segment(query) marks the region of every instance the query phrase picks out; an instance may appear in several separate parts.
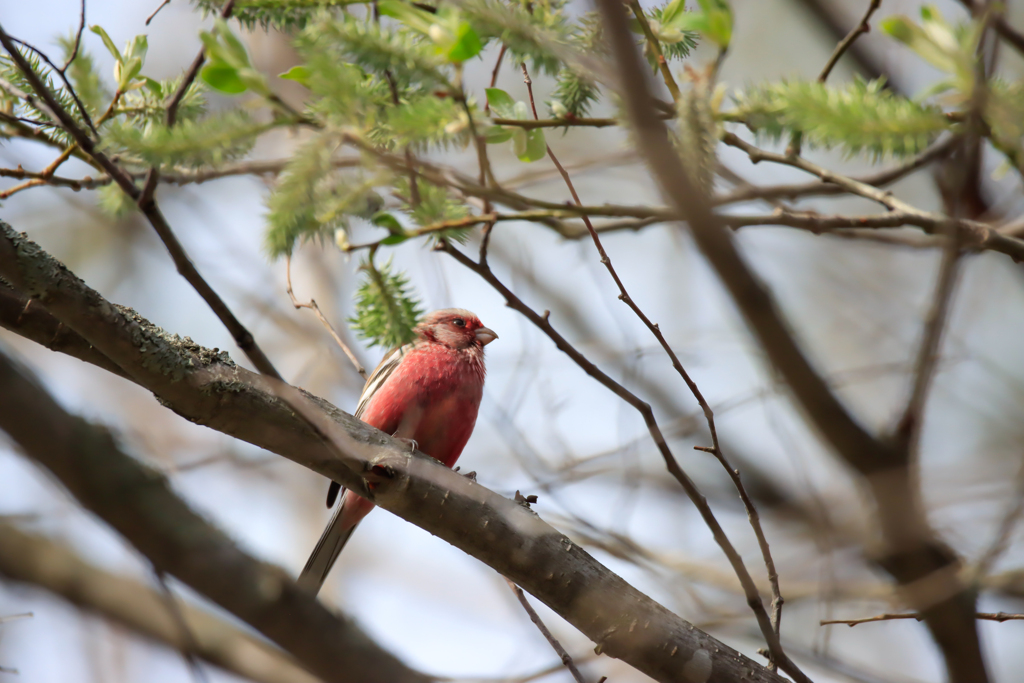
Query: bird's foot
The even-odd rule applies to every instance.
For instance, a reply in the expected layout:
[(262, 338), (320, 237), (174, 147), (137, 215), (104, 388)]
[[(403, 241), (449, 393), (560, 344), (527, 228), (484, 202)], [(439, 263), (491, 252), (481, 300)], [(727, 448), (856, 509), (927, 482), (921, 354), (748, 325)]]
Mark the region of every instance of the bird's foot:
[(394, 437), (398, 440), (410, 446), (410, 452), (415, 452), (418, 448), (418, 442), (413, 439), (404, 438), (400, 437)]
[[(471, 471), (461, 475), (474, 482), (478, 481), (477, 480), (477, 471)], [(461, 474), (460, 467), (457, 466), (452, 470)]]
[(526, 508), (530, 508), (530, 505), (538, 501), (538, 495), (525, 495), (521, 494), (519, 490), (516, 490), (514, 500), (518, 503)]

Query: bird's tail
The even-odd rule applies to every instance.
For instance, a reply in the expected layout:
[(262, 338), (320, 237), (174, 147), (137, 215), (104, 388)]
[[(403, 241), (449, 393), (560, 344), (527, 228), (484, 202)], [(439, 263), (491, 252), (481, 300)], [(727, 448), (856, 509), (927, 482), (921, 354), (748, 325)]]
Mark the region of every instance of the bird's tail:
[(318, 593), (340, 553), (358, 524), (375, 505), (347, 490), (342, 497), (341, 503), (323, 533), (297, 580), (299, 587), (314, 594)]

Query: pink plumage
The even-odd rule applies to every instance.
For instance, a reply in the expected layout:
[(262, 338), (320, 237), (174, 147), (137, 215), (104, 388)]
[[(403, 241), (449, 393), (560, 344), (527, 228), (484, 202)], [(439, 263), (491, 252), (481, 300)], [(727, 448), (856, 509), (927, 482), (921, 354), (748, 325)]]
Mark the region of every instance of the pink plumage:
[[(417, 340), (387, 354), (368, 379), (355, 413), (364, 422), (396, 437), (414, 442), (418, 449), (450, 467), (454, 465), (472, 434), (482, 396), (485, 372), (483, 347), (498, 336), (482, 324), (476, 315), (462, 309), (444, 309), (428, 314), (416, 329)], [(298, 584), (317, 593), (355, 527), (375, 506), (352, 491), (345, 491), (339, 507), (299, 576)], [(332, 482), (328, 495), (328, 506), (332, 504), (339, 486)]]

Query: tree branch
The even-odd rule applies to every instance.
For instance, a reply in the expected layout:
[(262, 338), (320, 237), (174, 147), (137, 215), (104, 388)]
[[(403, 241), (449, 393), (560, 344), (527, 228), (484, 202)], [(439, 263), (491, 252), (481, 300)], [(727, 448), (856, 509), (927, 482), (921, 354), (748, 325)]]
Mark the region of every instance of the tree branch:
[[(7, 524), (0, 523), (0, 574), (10, 580), (34, 585), (60, 596), (72, 604), (106, 618), (150, 639), (177, 650), (187, 649), (180, 628), (169, 611), (164, 597), (136, 580), (110, 573), (88, 563), (65, 545), (41, 536), (25, 533)], [(300, 667), (286, 654), (249, 635), (205, 610), (185, 604), (181, 609), (196, 640), (196, 656), (227, 671), (259, 683), (316, 683), (319, 679)]]
[[(341, 458), (283, 401), (269, 381), (233, 364), (229, 358), (159, 330), (133, 312), (107, 302), (36, 245), (0, 223), (0, 274), (21, 292), (45, 302), (46, 310), (119, 365), (135, 382), (155, 393), (163, 403), (183, 417), (279, 454), (355, 490), (366, 492), (375, 504), (445, 540), (516, 582), (598, 644), (605, 653), (624, 661), (658, 681), (685, 681), (680, 671), (707, 671), (707, 683), (732, 681), (743, 676), (752, 681), (781, 683), (783, 679), (691, 625), (636, 590), (530, 511), (452, 471), (427, 456), (409, 452), (408, 446), (340, 411), (322, 399), (308, 397), (316, 416), (331, 429), (332, 440), (343, 445), (346, 458)], [(111, 479), (104, 468), (92, 467), (74, 473), (76, 477)], [(211, 561), (206, 553), (170, 559)], [(236, 575), (217, 571), (222, 581), (236, 585)], [(274, 582), (291, 598), (291, 583), (283, 580)], [(379, 483), (368, 493), (364, 482), (372, 474)]]
[[(928, 524), (905, 462), (890, 445), (872, 436), (844, 407), (802, 352), (767, 289), (759, 282), (699, 188), (692, 183), (671, 143), (665, 125), (649, 105), (650, 95), (646, 74), (627, 28), (618, 19), (618, 0), (597, 0), (611, 48), (617, 77), (614, 87), (619, 91), (631, 119), (638, 149), (643, 153), (665, 197), (688, 222), (697, 245), (718, 274), (772, 363), (784, 378), (808, 417), (846, 462), (867, 478), (876, 502), (885, 544), (885, 557), (879, 561), (904, 589), (904, 596), (923, 616), (944, 656), (951, 680), (983, 682), (988, 678), (974, 618), (974, 596), (956, 576), (960, 558), (940, 541)], [(893, 209), (906, 209), (903, 203), (884, 196), (883, 203)], [(858, 184), (857, 193), (870, 191)]]

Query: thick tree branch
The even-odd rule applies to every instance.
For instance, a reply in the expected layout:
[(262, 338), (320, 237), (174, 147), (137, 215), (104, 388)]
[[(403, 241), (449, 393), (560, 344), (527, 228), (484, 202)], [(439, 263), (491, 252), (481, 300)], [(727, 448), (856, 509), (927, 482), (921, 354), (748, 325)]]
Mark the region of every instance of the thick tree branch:
[[(132, 312), (107, 302), (30, 241), (0, 223), (0, 275), (25, 294), (44, 302), (47, 310), (183, 417), (279, 454), (353, 489), (366, 492), (365, 477), (372, 474), (379, 483), (367, 494), (379, 506), (427, 530), (495, 569), (542, 601), (599, 645), (604, 653), (623, 660), (658, 681), (687, 681), (686, 672), (704, 672), (703, 682), (724, 682), (740, 679), (780, 683), (783, 679), (689, 624), (635, 589), (529, 510), (470, 481), (422, 454), (410, 454), (408, 446), (370, 427), (315, 397), (308, 400), (335, 443), (343, 446), (346, 458), (341, 458), (283, 401), (269, 381), (233, 364), (225, 354), (218, 354), (163, 332)], [(89, 468), (74, 476), (108, 479), (102, 468)], [(274, 583), (291, 598), (291, 582)]]
[[(650, 93), (645, 71), (627, 28), (617, 20), (620, 10), (617, 0), (597, 0), (613, 55), (617, 78), (614, 84), (623, 99), (633, 125), (637, 148), (643, 153), (665, 197), (688, 222), (697, 245), (718, 274), (774, 366), (784, 378), (808, 417), (846, 462), (867, 478), (876, 502), (885, 545), (881, 563), (902, 586), (905, 598), (922, 614), (944, 656), (951, 680), (980, 683), (988, 679), (974, 618), (974, 596), (957, 577), (959, 557), (940, 541), (928, 524), (905, 459), (887, 443), (871, 435), (845, 408), (803, 353), (766, 287), (757, 279), (699, 188), (693, 184), (671, 142), (665, 125), (649, 105)], [(904, 210), (907, 206), (889, 197), (876, 197), (890, 208)], [(859, 185), (852, 190), (867, 195), (878, 190)]]
[(146, 556), (157, 570), (172, 574), (270, 638), (325, 681), (425, 683), (433, 679), (412, 670), (376, 645), (354, 623), (333, 614), (311, 596), (301, 591), (281, 569), (255, 560), (243, 552), (222, 532), (211, 526), (174, 494), (164, 476), (120, 451), (110, 432), (68, 413), (28, 373), (0, 352), (0, 425), (26, 454), (57, 477), (83, 505), (113, 527)]
[[(10, 580), (37, 586), (60, 596), (72, 604), (117, 623), (141, 635), (180, 651), (186, 649), (186, 644), (163, 596), (135, 579), (116, 575), (89, 564), (68, 547), (51, 539), (23, 532), (7, 524), (0, 523), (0, 575)], [(300, 667), (286, 654), (253, 637), (205, 610), (185, 604), (182, 609), (186, 620), (197, 641), (195, 655), (236, 675), (261, 683), (316, 683), (319, 679)]]

